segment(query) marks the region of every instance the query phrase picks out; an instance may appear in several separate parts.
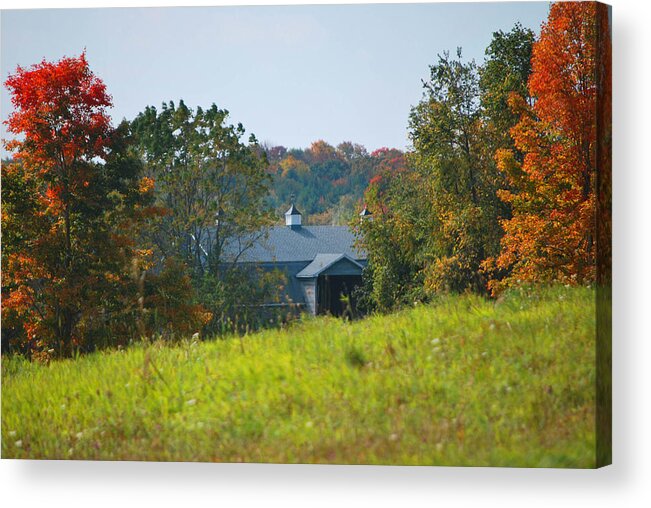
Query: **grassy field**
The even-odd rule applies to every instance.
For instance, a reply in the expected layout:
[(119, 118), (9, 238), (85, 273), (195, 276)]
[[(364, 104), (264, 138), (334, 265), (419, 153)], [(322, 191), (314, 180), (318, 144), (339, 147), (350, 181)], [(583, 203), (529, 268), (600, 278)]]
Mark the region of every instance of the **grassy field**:
[(284, 330), (265, 331), (244, 337), (170, 346), (161, 344), (137, 345), (125, 351), (103, 352), (47, 365), (31, 364), (19, 358), (2, 358), (2, 458), (322, 463), (571, 467), (595, 467), (594, 395), (595, 323), (594, 290), (557, 288), (513, 293), (496, 303), (469, 296), (443, 298), (434, 304), (348, 324), (333, 318), (306, 319)]

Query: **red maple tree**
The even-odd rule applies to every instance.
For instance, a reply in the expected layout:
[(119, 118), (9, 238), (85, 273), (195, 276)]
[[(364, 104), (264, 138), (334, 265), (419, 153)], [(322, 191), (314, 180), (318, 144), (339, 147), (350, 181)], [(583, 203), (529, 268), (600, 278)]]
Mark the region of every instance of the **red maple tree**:
[(44, 61), (29, 68), (19, 67), (6, 81), (14, 109), (6, 123), (8, 131), (17, 137), (5, 143), (7, 149), (13, 151), (13, 163), (3, 164), (3, 230), (9, 235), (3, 249), (3, 316), (23, 328), (28, 350), (55, 348), (62, 354), (70, 354), (81, 341), (80, 325), (92, 307), (105, 296), (105, 289), (121, 279), (117, 274), (124, 264), (125, 248), (131, 247), (128, 236), (112, 230), (118, 223), (108, 221), (108, 214), (120, 215), (110, 204), (119, 194), (124, 205), (137, 199), (137, 171), (120, 165), (113, 144), (120, 136), (112, 129), (107, 111), (112, 102), (103, 82), (91, 72), (85, 54), (55, 62)]

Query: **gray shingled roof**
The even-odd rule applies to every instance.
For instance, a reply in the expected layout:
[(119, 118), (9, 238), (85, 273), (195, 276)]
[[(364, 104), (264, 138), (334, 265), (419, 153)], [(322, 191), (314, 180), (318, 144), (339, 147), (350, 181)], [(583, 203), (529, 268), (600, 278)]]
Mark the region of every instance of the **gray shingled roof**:
[[(240, 262), (281, 262), (312, 261), (319, 254), (344, 254), (355, 260), (366, 259), (366, 253), (358, 251), (354, 246), (355, 237), (351, 229), (346, 226), (304, 226), (294, 229), (287, 226), (275, 226), (268, 229), (268, 236), (262, 238), (243, 253), (239, 259)], [(228, 253), (228, 245), (225, 249)]]
[(346, 259), (353, 264), (357, 266), (360, 270), (364, 267), (350, 257), (345, 254), (318, 254), (311, 263), (301, 270), (296, 276), (299, 278), (311, 278), (316, 277), (331, 266), (343, 259)]

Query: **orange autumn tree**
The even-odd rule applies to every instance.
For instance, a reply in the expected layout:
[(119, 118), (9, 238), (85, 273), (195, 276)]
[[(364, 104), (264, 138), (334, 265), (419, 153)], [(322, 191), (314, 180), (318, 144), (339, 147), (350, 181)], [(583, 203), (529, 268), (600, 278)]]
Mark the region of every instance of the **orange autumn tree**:
[(138, 227), (148, 212), (153, 195), (153, 182), (140, 178), (141, 167), (138, 159), (130, 155), (127, 125), (112, 129), (107, 111), (112, 102), (103, 82), (91, 72), (83, 55), (54, 62), (44, 61), (29, 68), (18, 67), (5, 83), (11, 94), (13, 110), (6, 123), (8, 131), (17, 137), (4, 143), (13, 156), (13, 161), (3, 165), (2, 221), (3, 237), (2, 264), (2, 285), (3, 335), (9, 335), (19, 350), (37, 357), (57, 355), (66, 356), (119, 340), (118, 335), (133, 332), (140, 308), (138, 293), (143, 285), (133, 274), (147, 268), (149, 251), (136, 245)]
[(596, 114), (599, 108), (610, 110), (610, 103), (598, 102), (598, 95), (609, 98), (610, 94), (598, 89), (600, 75), (610, 73), (610, 63), (607, 7), (591, 2), (553, 3), (539, 40), (534, 44), (532, 55), (532, 72), (528, 84), (533, 106), (517, 95), (510, 98), (510, 106), (521, 115), (519, 123), (510, 131), (517, 149), (525, 155), (522, 161), (511, 150), (499, 150), (496, 155), (499, 168), (508, 176), (512, 189), (498, 191), (499, 198), (513, 206), (512, 218), (501, 222), (505, 233), (501, 243), (501, 253), (494, 261), (499, 268), (510, 270), (510, 275), (503, 281), (491, 281), (490, 286), (493, 292), (519, 281), (538, 282), (589, 283), (595, 279), (596, 240), (595, 235), (595, 193), (598, 168), (597, 151), (598, 142)]

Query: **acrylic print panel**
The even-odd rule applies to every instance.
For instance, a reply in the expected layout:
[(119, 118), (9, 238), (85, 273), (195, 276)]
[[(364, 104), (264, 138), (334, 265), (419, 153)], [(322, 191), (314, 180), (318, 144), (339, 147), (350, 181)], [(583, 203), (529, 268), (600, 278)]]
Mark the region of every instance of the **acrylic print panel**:
[(611, 36), (609, 7), (595, 2), (512, 2), (191, 8), (16, 10), (2, 12), (3, 146), (2, 181), (2, 457), (10, 459), (58, 459), (592, 468), (610, 464), (611, 124)]

